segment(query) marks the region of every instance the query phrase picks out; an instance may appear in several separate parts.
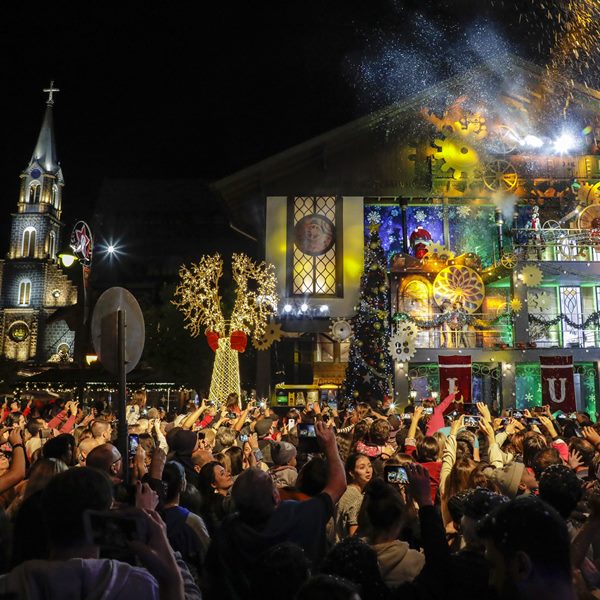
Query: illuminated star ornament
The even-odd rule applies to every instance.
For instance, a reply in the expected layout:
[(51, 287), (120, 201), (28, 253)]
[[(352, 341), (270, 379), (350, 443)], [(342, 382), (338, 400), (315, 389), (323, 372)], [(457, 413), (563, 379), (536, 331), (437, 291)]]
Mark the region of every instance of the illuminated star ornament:
[(90, 266), (92, 259), (92, 254), (93, 246), (92, 235), (89, 226), (83, 221), (79, 221), (74, 228), (71, 236), (70, 245), (73, 251), (82, 264), (86, 266)]

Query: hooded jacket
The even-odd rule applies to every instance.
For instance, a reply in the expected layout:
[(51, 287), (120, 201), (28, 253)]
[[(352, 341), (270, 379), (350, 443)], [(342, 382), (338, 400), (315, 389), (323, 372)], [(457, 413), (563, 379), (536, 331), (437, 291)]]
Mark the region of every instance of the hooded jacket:
[(397, 540), (371, 546), (376, 552), (383, 580), (389, 588), (394, 588), (408, 581), (412, 581), (421, 571), (425, 563), (425, 556), (416, 550), (410, 549), (408, 543)]
[(64, 561), (33, 560), (23, 563), (7, 574), (0, 577), (0, 597), (8, 597), (12, 593), (17, 598), (26, 598), (30, 600), (42, 600), (58, 598), (62, 600), (126, 600), (137, 597), (149, 600), (159, 599), (159, 590), (157, 581), (148, 571), (119, 561), (108, 559), (71, 559)]

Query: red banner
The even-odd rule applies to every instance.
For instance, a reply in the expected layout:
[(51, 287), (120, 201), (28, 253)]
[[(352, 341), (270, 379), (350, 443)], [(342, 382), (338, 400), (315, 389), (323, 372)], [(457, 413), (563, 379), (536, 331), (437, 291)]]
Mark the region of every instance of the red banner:
[(550, 406), (551, 411), (561, 410), (565, 413), (569, 413), (576, 410), (574, 379), (573, 356), (540, 356), (542, 397), (542, 403)]
[(462, 400), (466, 403), (471, 402), (471, 357), (461, 355), (445, 356), (439, 355), (438, 360), (439, 366), (440, 398), (443, 399), (458, 390), (457, 400)]

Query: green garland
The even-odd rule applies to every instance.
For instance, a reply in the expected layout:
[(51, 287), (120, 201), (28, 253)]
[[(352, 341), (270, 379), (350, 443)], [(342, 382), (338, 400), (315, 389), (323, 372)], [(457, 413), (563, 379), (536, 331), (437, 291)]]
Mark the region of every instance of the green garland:
[(600, 311), (596, 311), (588, 316), (583, 323), (577, 323), (571, 320), (566, 314), (562, 313), (551, 319), (544, 319), (539, 317), (534, 314), (529, 314), (529, 322), (548, 327), (559, 324), (561, 321), (567, 323), (572, 329), (582, 330), (589, 329), (589, 325), (595, 325), (596, 327), (600, 327)]
[(438, 327), (445, 323), (452, 321), (458, 322), (461, 325), (470, 325), (478, 329), (486, 329), (495, 324), (503, 320), (512, 318), (512, 312), (506, 312), (502, 313), (493, 319), (489, 321), (482, 320), (471, 314), (461, 311), (452, 311), (440, 314), (429, 320), (424, 320), (418, 319), (405, 312), (398, 312), (393, 315), (393, 320), (399, 323), (406, 321), (413, 323), (422, 329), (430, 329)]

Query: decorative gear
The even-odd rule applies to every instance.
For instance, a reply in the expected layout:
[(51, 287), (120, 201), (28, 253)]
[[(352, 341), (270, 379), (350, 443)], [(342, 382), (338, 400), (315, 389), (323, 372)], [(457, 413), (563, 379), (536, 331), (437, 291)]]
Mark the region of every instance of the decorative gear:
[(494, 154), (508, 154), (512, 152), (516, 149), (519, 142), (519, 138), (513, 130), (504, 125), (499, 125), (493, 129), (488, 143), (491, 150)]
[(434, 144), (440, 149), (433, 155), (436, 160), (442, 160), (441, 171), (445, 173), (450, 169), (453, 169), (453, 179), (460, 179), (463, 175), (468, 178), (473, 178), (476, 169), (480, 162), (478, 153), (474, 148), (466, 143), (462, 136), (455, 134), (449, 134), (443, 139), (435, 139)]
[(600, 204), (600, 182), (592, 184), (584, 182), (577, 191), (577, 198), (579, 202), (587, 204)]
[(522, 304), (521, 300), (517, 298), (513, 298), (510, 302), (510, 309), (514, 312), (520, 312), (522, 308)]
[(433, 293), (436, 304), (441, 308), (447, 301), (452, 304), (459, 303), (465, 311), (471, 313), (476, 311), (482, 304), (485, 294), (485, 288), (482, 279), (476, 271), (468, 267), (461, 265), (452, 265), (442, 270), (436, 277), (433, 284)]
[(546, 292), (542, 292), (538, 293), (535, 293), (528, 296), (528, 304), (530, 308), (541, 311), (545, 310), (549, 308), (551, 304), (552, 298), (550, 294)]
[(331, 335), (337, 342), (341, 342), (346, 341), (352, 336), (353, 332), (351, 324), (348, 320), (342, 318), (338, 318), (333, 320), (329, 330)]
[(280, 340), (282, 336), (281, 329), (281, 324), (277, 323), (271, 323), (266, 326), (265, 334), (259, 338), (252, 341), (254, 348), (260, 351), (268, 349), (273, 343)]
[(595, 204), (587, 207), (580, 214), (578, 221), (578, 227), (582, 230), (587, 230), (591, 242), (594, 246), (595, 250), (600, 250), (600, 205)]
[(488, 189), (495, 192), (500, 191), (508, 192), (516, 187), (518, 182), (518, 176), (516, 171), (512, 164), (505, 160), (499, 160), (489, 161), (484, 167), (482, 174), (483, 183)]
[(540, 284), (543, 278), (543, 274), (540, 268), (534, 265), (528, 265), (521, 270), (520, 274), (522, 280), (524, 284), (530, 287), (534, 287)]
[(391, 337), (389, 344), (389, 350), (394, 361), (399, 362), (404, 362), (409, 360), (416, 354), (416, 347), (414, 338), (405, 336), (402, 332), (399, 331)]
[(512, 269), (516, 266), (517, 262), (517, 256), (513, 253), (504, 253), (500, 260), (502, 266), (508, 269)]
[(427, 250), (426, 257), (435, 260), (441, 260), (445, 261), (450, 260), (455, 256), (453, 252), (449, 250), (442, 244), (435, 242), (436, 243), (431, 243), (427, 246)]

